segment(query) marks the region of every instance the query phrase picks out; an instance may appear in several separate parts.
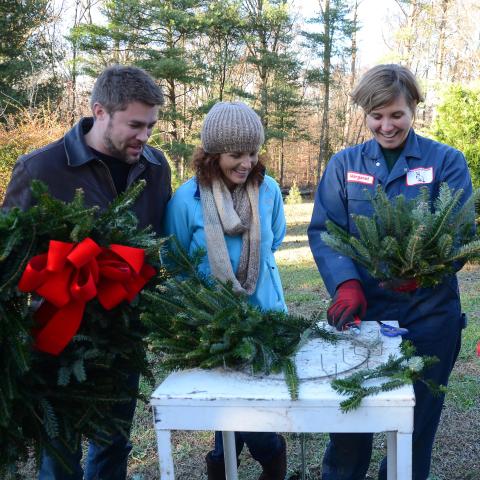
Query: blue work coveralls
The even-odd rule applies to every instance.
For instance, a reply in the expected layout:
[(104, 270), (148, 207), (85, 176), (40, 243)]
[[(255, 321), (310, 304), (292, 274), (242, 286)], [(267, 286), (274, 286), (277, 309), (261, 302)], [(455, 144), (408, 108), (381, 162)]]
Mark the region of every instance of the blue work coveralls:
[[(410, 294), (401, 294), (379, 287), (378, 282), (362, 267), (349, 258), (338, 254), (322, 242), (320, 234), (326, 230), (325, 221), (330, 220), (352, 233), (356, 233), (351, 214), (372, 215), (373, 210), (366, 191), (373, 195), (376, 185), (381, 185), (390, 199), (402, 194), (408, 199), (418, 196), (421, 187), (428, 187), (432, 199), (438, 197), (440, 183), (446, 182), (452, 190), (464, 189), (463, 202), (472, 194), (471, 178), (463, 154), (451, 147), (420, 136), (411, 129), (400, 156), (389, 173), (379, 143), (374, 139), (339, 152), (330, 159), (317, 190), (311, 223), (308, 229), (310, 247), (327, 289), (332, 297), (340, 283), (354, 278), (361, 282), (368, 304), (365, 320), (398, 320), (400, 325), (409, 329), (409, 334), (403, 338), (411, 340), (421, 355), (436, 355), (440, 361), (430, 369), (427, 376), (439, 384), (446, 385), (460, 348), (461, 332), (465, 322), (461, 309), (457, 279), (455, 275), (448, 276), (440, 285), (432, 288), (420, 288)], [(330, 434), (331, 440), (323, 460), (323, 480), (364, 480), (370, 461), (373, 434)], [(423, 384), (414, 385), (416, 399), (413, 441), (413, 480), (425, 480), (429, 474), (432, 447), (445, 396), (433, 396)], [(379, 478), (386, 479), (386, 459), (380, 467)]]

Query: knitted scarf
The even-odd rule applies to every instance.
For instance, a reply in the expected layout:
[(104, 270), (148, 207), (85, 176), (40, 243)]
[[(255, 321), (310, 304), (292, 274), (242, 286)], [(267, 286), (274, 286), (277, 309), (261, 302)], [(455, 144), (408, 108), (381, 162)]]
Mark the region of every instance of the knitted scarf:
[[(200, 191), (209, 263), (213, 276), (224, 282), (231, 281), (235, 292), (250, 295), (255, 292), (259, 272), (260, 256), (260, 227), (258, 201), (259, 197), (259, 188), (257, 182), (249, 182), (245, 185), (238, 186), (232, 193), (221, 179), (214, 179), (211, 186), (200, 186)], [(236, 274), (234, 274), (224, 235), (236, 236), (242, 234), (242, 246), (239, 264)]]

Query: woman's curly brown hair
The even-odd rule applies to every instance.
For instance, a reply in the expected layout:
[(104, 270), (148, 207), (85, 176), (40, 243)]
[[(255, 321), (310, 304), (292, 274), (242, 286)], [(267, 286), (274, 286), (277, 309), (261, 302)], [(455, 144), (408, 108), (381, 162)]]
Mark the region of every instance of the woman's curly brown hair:
[[(201, 147), (197, 147), (193, 154), (192, 160), (198, 182), (203, 185), (208, 186), (212, 184), (213, 179), (222, 177), (222, 173), (219, 165), (220, 153), (213, 154), (205, 152)], [(249, 174), (246, 182), (255, 181), (260, 185), (263, 182), (265, 174), (265, 165), (267, 158), (267, 154), (259, 154), (258, 161)]]

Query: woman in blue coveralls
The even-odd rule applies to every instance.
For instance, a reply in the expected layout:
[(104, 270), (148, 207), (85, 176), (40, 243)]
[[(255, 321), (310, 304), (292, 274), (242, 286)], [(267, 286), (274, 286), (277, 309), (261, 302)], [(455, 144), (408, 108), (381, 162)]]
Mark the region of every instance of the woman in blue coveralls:
[[(191, 254), (199, 248), (205, 248), (207, 253), (199, 267), (202, 272), (224, 281), (231, 281), (236, 292), (247, 296), (249, 302), (265, 310), (286, 310), (282, 287), (274, 256), (274, 252), (282, 242), (286, 229), (282, 198), (278, 184), (270, 177), (265, 174), (265, 169), (259, 158), (259, 150), (264, 141), (264, 131), (260, 118), (250, 107), (240, 102), (221, 102), (214, 105), (205, 118), (201, 133), (202, 146), (197, 149), (193, 158), (196, 175), (177, 190), (168, 205), (165, 218), (165, 233), (175, 235), (182, 246)], [(262, 465), (261, 480), (283, 480), (286, 474), (286, 444), (284, 438), (276, 433), (248, 432), (235, 432), (237, 456), (246, 442), (252, 456)], [(215, 433), (215, 448), (206, 456), (208, 479), (225, 479), (222, 436), (220, 432)]]
[[(472, 194), (471, 180), (464, 156), (452, 147), (433, 141), (416, 134), (412, 127), (417, 104), (422, 101), (422, 95), (416, 79), (408, 69), (398, 65), (379, 65), (366, 72), (352, 93), (352, 100), (364, 110), (366, 123), (373, 136), (368, 142), (345, 149), (333, 156), (327, 166), (316, 193), (311, 223), (308, 229), (310, 246), (322, 278), (333, 300), (327, 314), (328, 322), (340, 330), (357, 315), (368, 320), (397, 319), (401, 327), (408, 327), (409, 333), (405, 338), (412, 341), (421, 355), (436, 355), (440, 361), (428, 371), (428, 376), (438, 384), (446, 385), (460, 348), (461, 332), (465, 322), (461, 309), (456, 275), (447, 276), (441, 284), (433, 288), (418, 288), (414, 280), (397, 285), (397, 291), (384, 288), (361, 267), (349, 258), (339, 255), (322, 242), (321, 235), (328, 219), (354, 234), (351, 214), (372, 215), (372, 208), (364, 190), (372, 194), (377, 185), (381, 185), (390, 199), (402, 194), (407, 198), (417, 197), (422, 187), (428, 187), (432, 198), (437, 196), (441, 182), (447, 182), (450, 188), (464, 191), (463, 202)], [(370, 462), (373, 434), (332, 434), (323, 461), (323, 480), (364, 480)], [(432, 448), (444, 400), (444, 396), (433, 396), (423, 384), (414, 385), (416, 399), (413, 440), (413, 480), (426, 480), (429, 474)], [(386, 459), (382, 460), (378, 479), (386, 479)]]

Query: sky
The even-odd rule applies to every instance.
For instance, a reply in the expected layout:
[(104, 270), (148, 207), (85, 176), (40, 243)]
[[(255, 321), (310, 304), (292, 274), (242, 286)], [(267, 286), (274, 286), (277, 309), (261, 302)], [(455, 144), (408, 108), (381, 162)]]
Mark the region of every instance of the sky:
[[(358, 57), (358, 61), (361, 67), (368, 68), (376, 64), (381, 63), (382, 57), (386, 54), (387, 50), (383, 37), (384, 33), (388, 31), (388, 27), (385, 20), (388, 15), (399, 10), (395, 0), (362, 0), (359, 9), (359, 16), (362, 27), (358, 34), (358, 44), (359, 48)], [(319, 0), (292, 0), (293, 7), (292, 13), (298, 13), (304, 18), (314, 17), (315, 11), (319, 11)], [(63, 0), (54, 0), (57, 7), (66, 2)], [(67, 10), (67, 15), (72, 12)]]
[[(362, 27), (358, 34), (358, 45), (359, 51), (358, 56), (360, 65), (366, 68), (370, 67), (381, 62), (383, 56), (388, 52), (383, 37), (388, 30), (388, 26), (386, 22), (386, 16), (399, 10), (395, 0), (363, 0), (360, 5), (359, 10), (359, 17)], [(294, 4), (303, 17), (308, 18), (314, 16), (315, 11), (319, 10), (319, 0), (294, 0)]]

